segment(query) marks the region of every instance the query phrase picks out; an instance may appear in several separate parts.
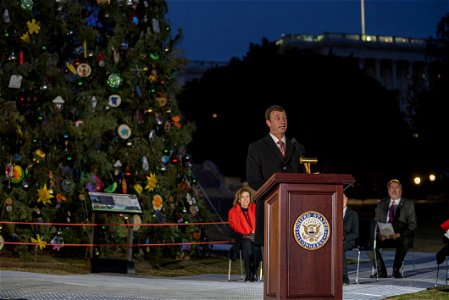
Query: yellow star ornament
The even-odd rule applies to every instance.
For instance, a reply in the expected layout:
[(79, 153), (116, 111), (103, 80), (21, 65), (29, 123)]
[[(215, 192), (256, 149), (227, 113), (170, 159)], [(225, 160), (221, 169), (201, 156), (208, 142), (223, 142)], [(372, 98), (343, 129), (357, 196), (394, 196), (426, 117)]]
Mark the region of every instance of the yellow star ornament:
[(39, 23), (37, 23), (35, 19), (32, 19), (32, 21), (27, 21), (28, 32), (31, 34), (35, 33), (39, 33), (40, 29), (40, 27)]
[(55, 196), (52, 195), (53, 191), (52, 189), (48, 190), (46, 184), (45, 184), (43, 188), (39, 189), (38, 190), (38, 202), (42, 202), (43, 204), (47, 204), (47, 203), (51, 204), (51, 200), (49, 200)]
[(29, 43), (30, 43), (30, 36), (28, 32), (27, 32), (21, 36), (21, 38), (24, 42)]
[(46, 247), (47, 243), (47, 242), (42, 240), (39, 234), (37, 234), (37, 239), (33, 238), (31, 238), (31, 241), (34, 243), (36, 243), (36, 246), (39, 247), (40, 250), (42, 250)]
[(145, 189), (149, 189), (147, 190), (152, 191), (156, 188), (157, 182), (156, 175), (154, 173), (150, 173), (150, 176), (147, 176), (147, 183)]

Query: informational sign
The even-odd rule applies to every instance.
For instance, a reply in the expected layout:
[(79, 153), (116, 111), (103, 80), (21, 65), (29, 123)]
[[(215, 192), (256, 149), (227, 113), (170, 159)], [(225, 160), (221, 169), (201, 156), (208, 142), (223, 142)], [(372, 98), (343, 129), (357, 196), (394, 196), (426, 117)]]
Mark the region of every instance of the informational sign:
[(102, 192), (89, 192), (89, 197), (91, 201), (92, 210), (96, 212), (107, 212), (126, 213), (141, 214), (142, 210), (138, 199), (136, 195), (130, 194), (100, 193)]

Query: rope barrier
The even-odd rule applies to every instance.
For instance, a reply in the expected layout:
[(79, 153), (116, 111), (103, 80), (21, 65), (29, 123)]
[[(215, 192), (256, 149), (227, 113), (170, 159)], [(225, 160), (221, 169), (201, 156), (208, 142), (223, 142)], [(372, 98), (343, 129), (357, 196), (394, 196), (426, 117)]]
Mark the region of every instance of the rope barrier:
[[(175, 246), (191, 245), (212, 244), (227, 244), (233, 242), (229, 240), (225, 240), (223, 241), (199, 242), (188, 242), (166, 243), (152, 243), (144, 244), (140, 243), (134, 244), (126, 244), (128, 243), (120, 244), (64, 244), (54, 244), (48, 243), (44, 246), (49, 247), (59, 246), (86, 247), (97, 247), (110, 246), (117, 247), (122, 246), (131, 247), (129, 246), (138, 247), (146, 247)], [(13, 245), (33, 245), (37, 246), (35, 242), (1, 242), (0, 244)]]
[[(99, 226), (123, 226), (127, 227), (134, 226), (186, 226), (209, 225), (226, 225), (230, 222), (204, 222), (182, 223), (147, 224), (110, 224), (80, 223), (57, 223), (35, 222), (22, 222), (0, 221), (0, 225), (28, 225), (51, 226), (63, 226), (67, 227), (74, 226), (94, 227)], [(127, 243), (113, 244), (94, 244), (90, 243), (82, 244), (50, 243), (46, 243), (46, 247), (95, 247), (111, 246), (114, 247), (124, 246), (129, 247), (151, 247), (174, 246), (217, 244), (227, 244), (233, 242), (230, 240), (224, 240), (220, 241), (187, 242), (159, 243), (141, 243), (131, 244)], [(7, 241), (3, 242), (0, 242), (0, 244), (11, 245), (33, 245), (38, 246), (36, 242), (12, 242)]]
[(65, 226), (63, 227), (72, 226), (82, 226), (86, 227), (105, 226), (121, 226), (128, 227), (141, 226), (145, 227), (174, 226), (185, 226), (208, 225), (226, 225), (230, 222), (204, 222), (182, 223), (171, 223), (143, 224), (139, 223), (129, 224), (107, 224), (85, 223), (57, 223), (35, 222), (18, 222), (4, 221), (0, 221), (0, 224), (12, 225), (16, 224), (21, 225), (29, 225), (52, 226)]

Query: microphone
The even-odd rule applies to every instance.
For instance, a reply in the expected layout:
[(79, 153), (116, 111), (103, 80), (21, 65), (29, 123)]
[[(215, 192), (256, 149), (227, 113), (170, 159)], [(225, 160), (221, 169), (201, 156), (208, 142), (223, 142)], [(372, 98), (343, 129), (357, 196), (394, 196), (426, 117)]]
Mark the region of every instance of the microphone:
[(303, 148), (301, 144), (300, 145), (294, 137), (293, 139), (292, 137), (291, 142), (295, 148), (299, 151), (300, 155), (301, 156), (305, 155), (304, 154)]

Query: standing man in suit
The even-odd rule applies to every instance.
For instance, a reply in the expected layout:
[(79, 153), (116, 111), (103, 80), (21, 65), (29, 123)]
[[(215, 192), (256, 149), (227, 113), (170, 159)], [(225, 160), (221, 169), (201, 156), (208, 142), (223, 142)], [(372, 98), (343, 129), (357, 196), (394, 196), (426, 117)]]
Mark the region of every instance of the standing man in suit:
[(343, 262), (342, 266), (343, 272), (343, 284), (350, 284), (346, 260), (346, 252), (352, 249), (356, 246), (356, 240), (359, 236), (359, 220), (358, 213), (347, 206), (348, 200), (347, 194), (343, 193)]
[(375, 217), (373, 227), (377, 226), (377, 222), (384, 223), (391, 223), (395, 233), (388, 236), (384, 236), (379, 233), (377, 234), (376, 253), (378, 272), (378, 278), (387, 278), (386, 268), (381, 254), (377, 249), (385, 247), (396, 249), (393, 267), (393, 276), (396, 278), (402, 278), (401, 269), (404, 259), (409, 249), (413, 245), (414, 233), (417, 227), (417, 221), (415, 209), (415, 204), (413, 200), (402, 197), (402, 185), (398, 179), (392, 179), (387, 184), (387, 188), (389, 197), (380, 200), (375, 210)]
[[(283, 107), (274, 104), (265, 111), (265, 122), (269, 129), (269, 134), (263, 138), (254, 142), (249, 145), (246, 164), (246, 175), (248, 184), (252, 189), (256, 190), (260, 188), (266, 180), (270, 178), (273, 174), (278, 172), (297, 173), (303, 172), (299, 161), (300, 157), (304, 155), (304, 147), (295, 140), (287, 138), (285, 134), (287, 129), (287, 114)], [(263, 245), (264, 241), (264, 203), (258, 202), (256, 212), (256, 222), (255, 245)]]

